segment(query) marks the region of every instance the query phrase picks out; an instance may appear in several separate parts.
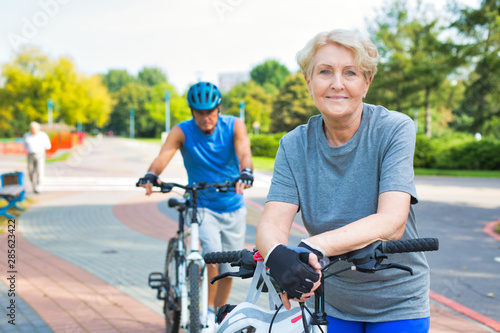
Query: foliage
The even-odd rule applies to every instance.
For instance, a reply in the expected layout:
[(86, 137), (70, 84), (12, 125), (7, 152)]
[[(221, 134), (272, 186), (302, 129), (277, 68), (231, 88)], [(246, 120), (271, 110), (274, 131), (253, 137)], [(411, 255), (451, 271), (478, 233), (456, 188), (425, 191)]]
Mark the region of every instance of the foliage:
[(168, 83), (166, 74), (160, 68), (152, 68), (144, 67), (138, 74), (137, 78), (129, 74), (124, 70), (111, 70), (102, 76), (109, 85), (108, 88), (113, 91), (114, 106), (108, 123), (106, 129), (121, 135), (130, 135), (130, 116), (133, 109), (134, 121), (134, 136), (147, 137), (160, 137), (161, 133), (166, 130), (166, 120), (165, 101), (167, 90), (170, 95), (170, 128), (178, 123), (191, 117), (191, 114), (185, 97), (179, 95), (173, 86)]
[(479, 9), (466, 8), (461, 10), (458, 18), (452, 25), (466, 41), (464, 45), (469, 62), (474, 66), (474, 70), (470, 73), (467, 83), (463, 101), (461, 105), (455, 112), (457, 116), (453, 123), (454, 127), (460, 130), (467, 130), (473, 132), (480, 132), (492, 137), (500, 138), (500, 130), (498, 120), (500, 113), (500, 23), (500, 2), (496, 0), (483, 0)]
[(130, 74), (125, 70), (111, 69), (105, 74), (101, 75), (102, 81), (107, 87), (110, 93), (114, 93), (119, 91), (125, 86), (130, 83), (136, 81), (136, 78)]
[(275, 132), (290, 131), (299, 125), (307, 123), (308, 119), (312, 116), (319, 113), (315, 105), (313, 100), (309, 95), (306, 83), (302, 74), (298, 73), (298, 74), (288, 76), (273, 103), (273, 107), (271, 115), (271, 132)]
[(448, 153), (448, 157), (446, 165), (441, 165), (442, 168), (450, 169), (471, 170), (500, 170), (500, 143), (498, 140), (484, 139), (479, 141), (473, 141), (456, 147), (452, 147)]
[(282, 133), (277, 133), (270, 135), (263, 134), (259, 135), (251, 136), (250, 141), (251, 139), (251, 146), (252, 156), (269, 157), (275, 157), (279, 146), (279, 142), (285, 133), (286, 132), (280, 132)]
[(244, 108), (245, 112), (245, 123), (248, 131), (251, 131), (254, 122), (258, 122), (260, 125), (260, 131), (265, 132), (269, 131), (270, 121), (271, 105), (273, 96), (265, 91), (265, 89), (257, 84), (253, 81), (248, 82), (239, 84), (234, 87), (223, 96), (221, 109), (222, 108), (223, 113), (239, 116), (240, 110), (240, 104), (243, 100), (245, 104)]
[[(379, 72), (373, 82), (367, 98), (371, 103), (383, 105), (391, 109), (397, 110), (409, 114), (415, 109), (423, 109), (425, 113), (424, 126), (426, 135), (430, 138), (433, 118), (432, 111), (439, 111), (446, 114), (444, 118), (449, 120), (452, 106), (456, 104), (455, 99), (459, 97), (450, 90), (451, 82), (447, 79), (463, 63), (463, 59), (458, 55), (460, 48), (450, 41), (442, 37), (445, 27), (437, 20), (438, 15), (433, 11), (433, 7), (425, 6), (419, 1), (416, 8), (411, 8), (406, 1), (394, 0), (384, 7), (370, 28), (373, 42), (378, 46), (380, 57)], [(450, 92), (447, 96), (443, 90)]]
[(153, 87), (162, 83), (166, 83), (167, 81), (167, 77), (166, 75), (161, 69), (152, 67), (144, 67), (138, 74), (138, 80), (145, 85), (152, 87)]
[(105, 87), (98, 76), (86, 76), (78, 73), (73, 63), (69, 58), (61, 57), (57, 59), (51, 59), (35, 47), (24, 47), (11, 63), (5, 64), (2, 68), (3, 86), (0, 91), (0, 136), (20, 136), (27, 131), (29, 122), (36, 121), (43, 123), (48, 122), (48, 99), (53, 100), (53, 121), (74, 125), (78, 122), (97, 126), (101, 126), (107, 121), (111, 108), (111, 99)]
[[(256, 66), (251, 70), (250, 75), (251, 79), (261, 86), (265, 87), (266, 83), (279, 89), (281, 88), (287, 76), (291, 74), (287, 67), (276, 60), (267, 60), (264, 62)], [(267, 89), (268, 93), (273, 91), (272, 87), (268, 87)]]
[(417, 136), (414, 163), (414, 167), (419, 168), (453, 169), (468, 170), (500, 170), (500, 140), (485, 139), (478, 141), (471, 134), (458, 132), (435, 138), (428, 138), (421, 135)]

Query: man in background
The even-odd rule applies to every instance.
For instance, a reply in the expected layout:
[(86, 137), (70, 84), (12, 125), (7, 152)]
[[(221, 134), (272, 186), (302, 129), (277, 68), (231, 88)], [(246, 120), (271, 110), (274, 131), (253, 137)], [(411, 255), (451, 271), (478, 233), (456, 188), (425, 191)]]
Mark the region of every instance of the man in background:
[(35, 193), (39, 193), (41, 184), (43, 183), (46, 151), (51, 148), (51, 143), (47, 134), (40, 130), (40, 124), (36, 122), (30, 122), (30, 132), (27, 132), (24, 136), (24, 145), (28, 155), (28, 173), (31, 184)]

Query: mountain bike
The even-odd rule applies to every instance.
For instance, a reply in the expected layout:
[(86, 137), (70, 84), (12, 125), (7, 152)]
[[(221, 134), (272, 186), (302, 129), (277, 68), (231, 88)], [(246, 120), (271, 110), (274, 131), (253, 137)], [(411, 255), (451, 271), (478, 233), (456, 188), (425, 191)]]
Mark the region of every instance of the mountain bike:
[[(235, 182), (211, 183), (201, 182), (189, 185), (183, 185), (175, 183), (161, 183), (159, 193), (169, 193), (174, 187), (186, 190), (182, 199), (172, 198), (168, 199), (168, 206), (178, 211), (178, 227), (177, 236), (168, 240), (164, 272), (150, 272), (148, 283), (150, 287), (157, 290), (157, 299), (164, 301), (163, 308), (165, 316), (167, 333), (176, 333), (181, 329), (187, 329), (189, 333), (198, 333), (200, 329), (208, 327), (207, 315), (208, 311), (208, 283), (207, 272), (203, 258), (200, 253), (199, 244), (199, 225), (203, 222), (199, 219), (198, 205), (199, 191), (204, 191), (212, 188), (220, 192), (226, 192), (234, 188)], [(186, 219), (190, 220), (190, 227), (186, 228)], [(185, 244), (189, 236), (189, 248)]]
[[(308, 333), (326, 333), (328, 322), (325, 310), (324, 287), (324, 280), (347, 270), (353, 270), (363, 273), (374, 273), (381, 270), (390, 269), (401, 269), (413, 275), (412, 268), (395, 263), (382, 263), (389, 257), (384, 254), (429, 251), (439, 250), (439, 241), (435, 238), (423, 238), (384, 242), (378, 241), (369, 245), (365, 248), (334, 257), (328, 257), (319, 261), (322, 265), (321, 285), (315, 290), (314, 305), (314, 312), (310, 311), (304, 303), (299, 303), (299, 306), (287, 311), (280, 312), (282, 304), (278, 294), (280, 289), (267, 272), (260, 254), (256, 251), (243, 250), (239, 251), (207, 253), (204, 257), (205, 263), (231, 263), (232, 266), (239, 267), (238, 272), (226, 273), (212, 278), (211, 283), (228, 276), (252, 279), (246, 301), (235, 306), (227, 304), (217, 310), (216, 321), (219, 325), (216, 332), (235, 333), (261, 333), (265, 332)], [(254, 305), (261, 292), (267, 292), (269, 296), (269, 311)], [(329, 268), (342, 261), (349, 262), (351, 266), (332, 273), (328, 272)]]

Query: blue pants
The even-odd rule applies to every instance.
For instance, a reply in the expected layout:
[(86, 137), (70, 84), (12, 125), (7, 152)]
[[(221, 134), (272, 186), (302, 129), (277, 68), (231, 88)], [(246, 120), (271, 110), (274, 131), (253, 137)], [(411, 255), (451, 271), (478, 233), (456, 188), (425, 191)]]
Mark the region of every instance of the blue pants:
[(420, 319), (402, 320), (398, 321), (378, 322), (380, 323), (365, 322), (347, 321), (327, 316), (327, 319), (329, 323), (328, 328), (328, 333), (334, 333), (338, 332), (341, 333), (345, 332), (352, 333), (425, 333), (429, 332), (430, 321), (430, 317)]

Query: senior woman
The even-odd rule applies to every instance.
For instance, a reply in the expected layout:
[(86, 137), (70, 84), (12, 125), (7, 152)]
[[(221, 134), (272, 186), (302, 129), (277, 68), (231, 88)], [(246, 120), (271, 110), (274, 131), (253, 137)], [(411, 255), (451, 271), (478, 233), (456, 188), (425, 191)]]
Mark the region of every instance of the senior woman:
[[(418, 202), (414, 183), (413, 160), (415, 141), (414, 122), (404, 114), (378, 106), (362, 103), (377, 69), (377, 50), (373, 43), (354, 30), (335, 30), (317, 34), (296, 56), (312, 98), (321, 115), (311, 117), (307, 124), (298, 127), (283, 137), (276, 158), (272, 182), (263, 214), (257, 228), (256, 244), (274, 278), (293, 300), (303, 302), (311, 296), (319, 284), (320, 267), (317, 257), (338, 255), (364, 247), (378, 240), (385, 241), (418, 237), (412, 205)], [(393, 269), (370, 274), (348, 271), (327, 279), (325, 283), (326, 312), (333, 332), (427, 332), (429, 328), (429, 280), (428, 265), (423, 253), (397, 254), (397, 261), (411, 267), (415, 274)], [(299, 210), (310, 236), (295, 247), (288, 246), (289, 233), (294, 216)], [(287, 297), (282, 297), (286, 308), (291, 308)], [(307, 252), (305, 261), (300, 252)]]

